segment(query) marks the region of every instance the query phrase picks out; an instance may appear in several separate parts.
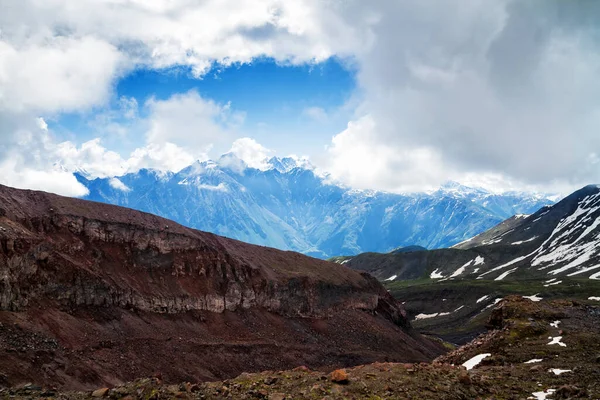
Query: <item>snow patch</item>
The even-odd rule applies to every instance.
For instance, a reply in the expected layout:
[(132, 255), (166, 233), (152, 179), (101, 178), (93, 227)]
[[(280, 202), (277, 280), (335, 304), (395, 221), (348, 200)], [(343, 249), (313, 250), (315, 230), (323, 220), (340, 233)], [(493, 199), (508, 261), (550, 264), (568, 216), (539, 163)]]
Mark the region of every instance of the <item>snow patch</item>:
[(556, 375), (560, 375), (564, 373), (571, 372), (572, 372), (572, 370), (562, 369), (558, 369), (554, 368), (556, 369), (549, 369), (548, 372), (551, 372), (555, 374)]
[(542, 300), (542, 298), (537, 296), (539, 295), (537, 294), (529, 296), (522, 296), (523, 298), (528, 299), (534, 302), (538, 302)]
[(542, 362), (544, 360), (542, 359), (533, 359), (529, 360), (523, 363), (525, 364), (529, 364)]
[(490, 296), (488, 295), (484, 295), (486, 296), (483, 296), (476, 301), (476, 303), (479, 303), (489, 298)]
[(494, 279), (495, 281), (499, 281), (504, 279), (507, 276), (517, 270), (517, 268), (515, 268), (501, 274), (501, 275)]
[(561, 341), (562, 340), (562, 336), (559, 336), (555, 337), (550, 337), (551, 341), (551, 342), (548, 343), (548, 345), (552, 345), (557, 344), (562, 347), (566, 347), (566, 344)]
[(524, 240), (511, 243), (511, 245), (519, 245), (525, 243), (530, 242), (536, 239), (539, 236), (535, 236), (529, 239)]
[(445, 277), (439, 272), (438, 273), (438, 269), (436, 269), (430, 274), (430, 278), (433, 279), (440, 279)]
[(558, 328), (558, 326), (561, 322), (560, 320), (556, 320), (556, 321), (550, 323), (550, 325), (551, 327)]
[(562, 281), (558, 281), (554, 282), (542, 285), (545, 287), (548, 287), (554, 285), (556, 285), (562, 283)]
[(450, 314), (450, 312), (439, 312), (441, 313), (436, 313), (428, 314), (422, 313), (415, 316), (415, 320), (420, 320), (433, 318), (438, 317), (445, 316)]
[(472, 369), (479, 364), (482, 360), (491, 355), (490, 353), (483, 353), (485, 354), (480, 354), (470, 359), (462, 364), (462, 365), (466, 367), (467, 371)]
[(397, 275), (394, 275), (390, 277), (385, 280), (386, 281), (394, 281), (397, 277)]
[(532, 396), (534, 397), (529, 397), (529, 399), (542, 400), (546, 400), (548, 396), (552, 395), (552, 394), (557, 391), (554, 389), (547, 389), (546, 391), (540, 392), (536, 392), (532, 393)]
[(591, 300), (600, 301), (600, 297), (594, 296), (590, 297), (588, 297), (588, 300)]

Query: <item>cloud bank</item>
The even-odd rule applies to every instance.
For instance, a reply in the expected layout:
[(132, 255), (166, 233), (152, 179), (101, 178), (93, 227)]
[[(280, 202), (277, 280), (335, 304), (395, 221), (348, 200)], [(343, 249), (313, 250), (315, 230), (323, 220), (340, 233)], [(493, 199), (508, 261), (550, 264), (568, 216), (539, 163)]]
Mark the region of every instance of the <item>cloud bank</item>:
[[(50, 169), (55, 163), (76, 165), (97, 175), (114, 176), (127, 170), (145, 167), (176, 170), (196, 159), (204, 159), (215, 145), (226, 146), (245, 134), (238, 132), (245, 114), (191, 92), (177, 94), (166, 100), (151, 99), (145, 105), (123, 104), (123, 109), (138, 126), (145, 144), (124, 156), (104, 148), (100, 140), (58, 143), (39, 118), (94, 109), (105, 104), (113, 95), (116, 81), (139, 67), (158, 69), (187, 65), (199, 79), (213, 66), (249, 62), (258, 57), (270, 57), (283, 64), (315, 63), (336, 55), (355, 68), (360, 101), (345, 131), (335, 133), (324, 154), (314, 153), (321, 167), (352, 186), (397, 191), (428, 189), (450, 179), (503, 188), (571, 188), (600, 180), (600, 53), (599, 2), (589, 1), (533, 0), (528, 2), (509, 0), (392, 1), (370, 2), (350, 0), (344, 2), (257, 0), (194, 3), (186, 0), (125, 1), (7, 0), (0, 16), (0, 166), (3, 183), (24, 185), (80, 196), (83, 189), (63, 171)], [(249, 142), (237, 150), (253, 162), (262, 151), (260, 144)], [(315, 119), (325, 118), (320, 109), (307, 109), (305, 114)], [(139, 106), (148, 111), (143, 119), (136, 111)]]

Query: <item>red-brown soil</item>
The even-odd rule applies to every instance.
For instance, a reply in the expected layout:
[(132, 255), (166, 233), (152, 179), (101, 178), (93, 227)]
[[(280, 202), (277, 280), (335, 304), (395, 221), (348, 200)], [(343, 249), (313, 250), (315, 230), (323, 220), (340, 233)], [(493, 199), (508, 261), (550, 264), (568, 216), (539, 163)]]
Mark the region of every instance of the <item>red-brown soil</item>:
[(63, 389), (87, 389), (104, 385), (113, 385), (160, 371), (165, 382), (200, 381), (231, 378), (245, 371), (292, 368), (299, 365), (328, 369), (377, 361), (428, 361), (443, 352), (443, 348), (412, 331), (400, 304), (374, 279), (339, 265), (293, 253), (252, 245), (187, 228), (159, 217), (119, 207), (0, 186), (0, 386), (12, 386), (27, 382)]

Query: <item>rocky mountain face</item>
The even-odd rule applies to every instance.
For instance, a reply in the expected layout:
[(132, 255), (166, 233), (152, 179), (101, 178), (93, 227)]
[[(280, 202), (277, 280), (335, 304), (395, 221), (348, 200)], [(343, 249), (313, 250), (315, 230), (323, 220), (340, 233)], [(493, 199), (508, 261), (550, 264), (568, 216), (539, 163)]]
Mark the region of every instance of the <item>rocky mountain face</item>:
[(475, 279), (491, 280), (541, 278), (558, 280), (563, 277), (583, 277), (600, 280), (600, 186), (590, 185), (579, 190), (552, 206), (545, 207), (530, 215), (517, 215), (482, 233), (450, 248), (427, 251), (392, 252), (385, 254), (366, 253), (353, 257), (342, 257), (335, 260), (352, 268), (370, 272), (382, 281), (395, 276), (392, 280), (427, 278), (434, 280)]
[(256, 246), (191, 229), (157, 216), (115, 206), (0, 186), (0, 385), (33, 382), (58, 387), (85, 388), (102, 384), (113, 384), (158, 372), (168, 380), (202, 380), (232, 377), (244, 371), (288, 368), (303, 364), (313, 367), (347, 365), (384, 359), (410, 361), (426, 361), (443, 351), (441, 347), (413, 332), (402, 307), (374, 278), (341, 266), (295, 253)]
[(600, 186), (590, 185), (579, 190), (552, 206), (545, 207), (530, 215), (516, 215), (483, 233), (450, 248), (433, 250), (413, 249), (409, 248), (384, 254), (366, 253), (350, 257), (336, 257), (334, 261), (357, 270), (369, 272), (383, 282), (397, 299), (402, 301), (414, 326), (424, 332), (435, 333), (455, 343), (464, 343), (485, 330), (485, 322), (493, 305), (507, 295), (516, 294), (535, 299), (577, 298), (583, 300), (600, 297)]
[(25, 387), (0, 390), (0, 395), (9, 398), (43, 399), (52, 396), (62, 399), (92, 399), (98, 397), (144, 399), (149, 398), (168, 399), (172, 398), (193, 399), (262, 399), (281, 400), (304, 399), (422, 399), (426, 400), (503, 399), (596, 399), (600, 397), (600, 342), (596, 339), (600, 331), (600, 307), (592, 302), (575, 302), (564, 300), (535, 302), (518, 296), (510, 296), (494, 307), (487, 322), (489, 331), (472, 342), (438, 358), (431, 363), (376, 363), (331, 371), (312, 370), (304, 367), (283, 371), (263, 371), (259, 373), (245, 373), (233, 379), (199, 384), (185, 382), (175, 385), (165, 384), (159, 375), (118, 385), (85, 392), (57, 392), (45, 388)]
[(166, 217), (188, 226), (256, 244), (300, 252), (320, 258), (325, 258), (344, 254), (353, 255), (368, 251), (387, 252), (400, 246), (415, 245), (431, 248), (450, 246), (482, 232), (515, 214), (530, 213), (554, 202), (545, 197), (528, 193), (508, 193), (498, 195), (450, 182), (435, 192), (403, 195), (372, 191), (351, 190), (337, 184), (318, 172), (307, 161), (290, 158), (270, 158), (265, 169), (250, 168), (232, 154), (226, 154), (216, 161), (198, 162), (175, 174), (144, 170), (116, 178), (88, 179), (82, 172), (76, 173), (77, 179), (89, 189), (87, 199), (124, 206)]

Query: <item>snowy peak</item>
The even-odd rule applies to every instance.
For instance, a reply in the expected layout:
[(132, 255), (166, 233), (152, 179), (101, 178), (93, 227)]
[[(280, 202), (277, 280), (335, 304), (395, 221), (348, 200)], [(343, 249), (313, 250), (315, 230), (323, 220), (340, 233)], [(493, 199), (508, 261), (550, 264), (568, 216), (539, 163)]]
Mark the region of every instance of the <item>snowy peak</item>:
[(440, 193), (457, 197), (467, 198), (468, 197), (472, 198), (484, 196), (491, 194), (490, 192), (482, 188), (475, 188), (463, 185), (457, 182), (453, 181), (448, 181), (440, 186), (438, 192)]
[(307, 158), (303, 157), (290, 156), (282, 158), (276, 157), (272, 157), (265, 162), (273, 169), (283, 174), (288, 173), (294, 169), (298, 168), (310, 170), (314, 170), (314, 167)]
[[(162, 177), (145, 170), (118, 177), (118, 182), (112, 178), (87, 180), (82, 177), (77, 178), (90, 192), (87, 199), (120, 205), (153, 213), (175, 220), (185, 225), (252, 243), (288, 250), (293, 250), (320, 257), (357, 254), (366, 251), (388, 252), (400, 246), (418, 245), (427, 248), (438, 248), (452, 245), (492, 227), (511, 215), (531, 213), (552, 202), (534, 202), (518, 197), (498, 198), (493, 208), (479, 204), (470, 198), (435, 193), (406, 195), (365, 190), (352, 190), (322, 176), (307, 159), (298, 157), (270, 158), (261, 163), (247, 163), (234, 153), (227, 153), (215, 161), (198, 161), (175, 174)], [(464, 192), (463, 188), (453, 185)]]
[(488, 271), (480, 276), (504, 279), (509, 271), (515, 273), (520, 271), (529, 275), (546, 275), (550, 277), (560, 275), (572, 277), (577, 276), (586, 276), (592, 279), (600, 279), (600, 188), (596, 185), (589, 185), (575, 192), (555, 205), (543, 208), (530, 216), (516, 216), (456, 247), (460, 249), (469, 249), (501, 254), (506, 253), (510, 254), (511, 260), (504, 259)]

